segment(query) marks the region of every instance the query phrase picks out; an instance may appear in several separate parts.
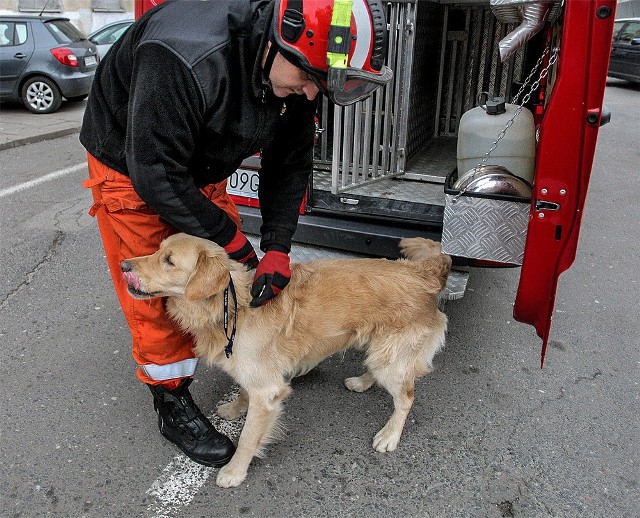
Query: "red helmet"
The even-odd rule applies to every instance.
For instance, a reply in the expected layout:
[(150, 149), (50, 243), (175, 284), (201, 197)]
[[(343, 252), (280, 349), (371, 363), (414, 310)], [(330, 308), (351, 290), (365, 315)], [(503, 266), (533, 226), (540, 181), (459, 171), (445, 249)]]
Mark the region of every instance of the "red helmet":
[[(321, 92), (338, 105), (347, 105), (368, 97), (374, 90), (390, 81), (393, 72), (384, 64), (387, 44), (387, 27), (383, 0), (276, 0), (274, 16), (274, 39), (281, 54), (304, 70), (313, 78)], [(351, 14), (349, 22), (349, 7)]]

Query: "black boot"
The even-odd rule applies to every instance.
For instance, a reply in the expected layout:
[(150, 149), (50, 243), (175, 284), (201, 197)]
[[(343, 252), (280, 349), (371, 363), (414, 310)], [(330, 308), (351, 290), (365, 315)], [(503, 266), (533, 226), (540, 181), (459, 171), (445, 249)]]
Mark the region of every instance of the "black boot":
[(191, 460), (206, 466), (221, 467), (228, 463), (235, 451), (235, 447), (229, 438), (216, 430), (194, 402), (188, 389), (193, 379), (187, 378), (175, 389), (169, 390), (160, 385), (148, 385), (154, 397), (154, 407), (158, 415), (158, 422), (161, 434), (178, 446)]

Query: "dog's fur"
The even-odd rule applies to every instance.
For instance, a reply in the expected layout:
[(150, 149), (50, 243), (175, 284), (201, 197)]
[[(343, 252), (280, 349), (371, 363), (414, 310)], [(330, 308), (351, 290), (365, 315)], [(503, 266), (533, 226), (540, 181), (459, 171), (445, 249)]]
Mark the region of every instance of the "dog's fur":
[[(218, 365), (235, 379), (241, 388), (236, 401), (218, 406), (217, 413), (225, 419), (235, 419), (247, 412), (235, 455), (218, 473), (217, 484), (223, 487), (237, 486), (245, 479), (251, 460), (273, 435), (284, 399), (291, 393), (289, 379), (307, 372), (330, 355), (350, 347), (366, 351), (365, 374), (344, 380), (348, 389), (361, 393), (377, 382), (393, 396), (394, 412), (383, 428), (375, 436), (372, 447), (381, 452), (394, 450), (398, 445), (405, 421), (413, 402), (415, 378), (430, 372), (433, 355), (444, 345), (447, 318), (437, 307), (438, 294), (444, 286), (451, 266), (451, 258), (441, 253), (440, 244), (423, 238), (403, 239), (400, 244), (405, 259), (394, 261), (379, 259), (327, 259), (292, 265), (291, 283), (279, 295), (262, 307), (249, 308), (252, 274), (241, 264), (230, 260), (222, 248), (210, 241), (177, 233), (166, 239), (155, 254), (123, 261), (123, 271), (131, 295), (137, 298), (168, 296), (167, 310), (180, 326), (196, 338), (196, 355)], [(237, 331), (232, 355), (226, 359), (224, 351), (228, 341), (223, 327), (223, 293), (231, 277), (236, 287), (238, 312), (234, 315), (233, 299), (229, 293), (229, 331), (233, 318), (237, 318)]]

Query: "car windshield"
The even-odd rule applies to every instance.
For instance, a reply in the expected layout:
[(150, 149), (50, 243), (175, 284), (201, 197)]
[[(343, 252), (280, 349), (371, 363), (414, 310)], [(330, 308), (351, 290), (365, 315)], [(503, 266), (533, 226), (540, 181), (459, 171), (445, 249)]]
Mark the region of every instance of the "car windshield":
[(111, 44), (117, 41), (122, 34), (127, 30), (130, 24), (124, 24), (126, 25), (111, 27), (98, 33), (93, 37), (91, 38), (94, 43), (99, 45), (104, 44)]
[(67, 20), (53, 20), (44, 23), (59, 44), (65, 44), (80, 41), (87, 38), (74, 26)]
[(622, 21), (616, 21), (614, 24), (613, 36), (614, 40), (618, 35), (619, 32), (622, 27), (626, 22)]

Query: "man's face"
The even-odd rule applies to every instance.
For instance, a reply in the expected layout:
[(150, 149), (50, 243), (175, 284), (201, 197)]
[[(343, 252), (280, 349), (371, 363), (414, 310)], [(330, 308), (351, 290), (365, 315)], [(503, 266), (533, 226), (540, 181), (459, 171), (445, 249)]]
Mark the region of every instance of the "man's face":
[(270, 72), (269, 77), (274, 95), (278, 97), (285, 97), (292, 94), (301, 95), (305, 95), (309, 101), (315, 99), (319, 92), (319, 90), (315, 83), (304, 70), (293, 65), (278, 53), (275, 58)]

